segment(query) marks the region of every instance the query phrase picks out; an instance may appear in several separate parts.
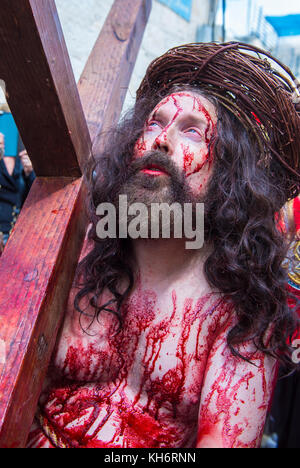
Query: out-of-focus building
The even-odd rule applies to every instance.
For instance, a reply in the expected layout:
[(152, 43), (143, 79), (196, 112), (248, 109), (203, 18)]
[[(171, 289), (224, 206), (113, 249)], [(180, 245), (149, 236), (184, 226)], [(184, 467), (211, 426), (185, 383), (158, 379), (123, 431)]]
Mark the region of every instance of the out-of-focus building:
[[(266, 3), (259, 0), (152, 0), (152, 9), (127, 94), (124, 109), (133, 104), (136, 90), (150, 62), (170, 48), (184, 43), (232, 40), (238, 40), (257, 45), (272, 52), (276, 56), (290, 67), (294, 73), (300, 75), (300, 36), (295, 36), (294, 44), (291, 37), (286, 38), (280, 35), (272, 23), (266, 18), (264, 9), (262, 5)], [(114, 0), (56, 0), (58, 13), (67, 45), (76, 81), (78, 81), (85, 64)], [(0, 89), (0, 104), (5, 100)]]
[[(145, 73), (146, 69), (151, 61), (171, 48), (179, 45), (197, 41), (197, 31), (202, 28), (204, 36), (203, 40), (210, 41), (209, 29), (215, 22), (218, 0), (152, 0), (152, 9), (132, 76), (125, 102), (124, 109), (128, 108), (134, 103), (135, 93)], [(94, 43), (114, 0), (67, 0), (55, 0), (70, 56), (76, 80), (78, 80)]]
[[(200, 30), (202, 35), (202, 40), (207, 41), (212, 40), (211, 29), (215, 22), (218, 0), (152, 0), (152, 9), (134, 70), (125, 102), (124, 108), (131, 106), (134, 102), (136, 90), (145, 73), (147, 67), (152, 60), (172, 47), (196, 41)], [(85, 64), (109, 11), (115, 0), (57, 0), (55, 1), (70, 57), (76, 81), (78, 81)], [(3, 102), (3, 94), (0, 90), (0, 103)]]
[(255, 45), (267, 50), (291, 69), (294, 74), (300, 78), (300, 3), (293, 8), (290, 2), (287, 2), (287, 7), (281, 8), (284, 11), (288, 11), (290, 5), (290, 13), (286, 14), (279, 14), (279, 8), (265, 5), (270, 3), (259, 0), (219, 0), (219, 6), (217, 14), (217, 27), (216, 32), (217, 40), (221, 40), (221, 29), (220, 25), (223, 21), (223, 14), (222, 10), (225, 4), (225, 22), (226, 40), (237, 40)]

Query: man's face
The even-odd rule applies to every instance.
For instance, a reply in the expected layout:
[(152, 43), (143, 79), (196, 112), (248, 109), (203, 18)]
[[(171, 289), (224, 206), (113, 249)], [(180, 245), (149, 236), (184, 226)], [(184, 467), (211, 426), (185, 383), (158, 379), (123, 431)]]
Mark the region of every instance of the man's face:
[(4, 143), (4, 136), (1, 132), (0, 135), (0, 161), (4, 155), (5, 148)]
[[(163, 153), (172, 160), (179, 171), (185, 176), (187, 184), (195, 195), (199, 196), (204, 193), (212, 170), (212, 153), (209, 145), (216, 126), (217, 120), (216, 110), (213, 104), (204, 97), (191, 91), (182, 91), (170, 95), (163, 99), (154, 109), (146, 122), (143, 134), (137, 142), (134, 151), (134, 159), (140, 158), (152, 151), (158, 151)], [(142, 173), (150, 178), (166, 176), (165, 172), (157, 167), (143, 169)]]

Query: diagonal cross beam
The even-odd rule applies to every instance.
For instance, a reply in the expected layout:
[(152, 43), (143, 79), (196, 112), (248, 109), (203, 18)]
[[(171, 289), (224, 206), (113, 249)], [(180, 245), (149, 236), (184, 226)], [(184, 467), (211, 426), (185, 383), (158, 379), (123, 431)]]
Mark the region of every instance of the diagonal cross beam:
[(85, 217), (84, 204), (86, 190), (81, 173), (91, 153), (101, 146), (101, 131), (118, 121), (128, 84), (151, 7), (151, 0), (116, 0), (90, 56), (77, 88), (76, 86), (54, 1), (49, 0), (2, 0), (0, 22), (0, 78), (6, 82), (7, 99), (38, 177), (34, 183), (0, 261), (0, 448), (24, 447), (61, 322), (82, 246), (87, 224)]

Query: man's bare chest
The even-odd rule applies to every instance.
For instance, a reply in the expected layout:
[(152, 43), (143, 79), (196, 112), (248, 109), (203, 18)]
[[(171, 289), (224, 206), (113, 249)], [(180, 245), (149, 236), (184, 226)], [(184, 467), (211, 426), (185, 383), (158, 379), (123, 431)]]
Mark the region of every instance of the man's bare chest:
[(207, 358), (217, 324), (226, 313), (226, 306), (210, 294), (195, 300), (187, 298), (180, 302), (173, 291), (170, 303), (165, 305), (165, 311), (157, 302), (154, 294), (150, 292), (141, 295), (134, 295), (123, 309), (123, 322), (120, 331), (115, 334), (105, 321), (102, 322), (103, 328), (100, 334), (82, 337), (64, 343), (65, 351), (57, 362), (61, 375), (72, 382), (94, 382), (102, 386), (112, 388), (113, 394), (122, 392), (129, 395), (136, 404), (158, 411), (160, 407), (177, 408), (186, 406), (187, 402), (199, 400), (200, 390)]
[(149, 293), (142, 296), (137, 295), (132, 297), (123, 311), (124, 320), (120, 332), (113, 334), (108, 326), (105, 331), (104, 320), (102, 333), (97, 336), (79, 336), (73, 337), (65, 336), (55, 363), (60, 376), (57, 382), (42, 397), (40, 402), (48, 421), (60, 430), (69, 441), (79, 438), (82, 444), (90, 443), (107, 444), (102, 446), (123, 446), (129, 441), (137, 446), (160, 444), (159, 437), (168, 442), (168, 446), (193, 443), (195, 435), (202, 385), (209, 351), (219, 324), (228, 317), (228, 308), (223, 301), (209, 294), (196, 300), (186, 299), (180, 303), (174, 292), (171, 299), (171, 306), (161, 311), (153, 294)]

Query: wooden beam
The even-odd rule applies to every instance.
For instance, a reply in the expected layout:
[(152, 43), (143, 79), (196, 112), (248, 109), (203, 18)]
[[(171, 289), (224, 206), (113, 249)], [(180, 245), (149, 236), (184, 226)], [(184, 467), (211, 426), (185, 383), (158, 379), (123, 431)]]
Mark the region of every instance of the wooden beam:
[[(86, 227), (83, 205), (85, 198), (85, 189), (82, 178), (38, 178), (35, 182), (0, 261), (0, 282), (2, 286), (0, 292), (0, 448), (24, 447), (61, 321), (76, 267)], [(79, 88), (84, 108), (90, 121), (90, 130), (96, 148), (100, 143), (99, 134), (100, 130), (114, 124), (118, 120), (143, 30), (146, 24), (151, 0), (117, 0), (104, 26), (105, 30), (112, 31), (118, 42), (108, 40), (101, 44), (114, 67), (113, 74), (102, 59), (103, 50), (98, 46), (92, 53)], [(57, 131), (56, 142), (60, 142), (55, 154), (52, 144), (50, 153), (44, 149), (43, 144), (49, 144), (47, 134), (43, 131), (40, 136), (35, 133), (26, 141), (36, 153), (34, 163), (39, 165), (38, 174), (44, 167), (39, 158), (46, 158), (49, 171), (49, 154), (53, 156), (53, 162), (58, 166), (50, 175), (60, 173), (60, 163), (65, 168), (66, 149), (60, 145), (63, 140), (67, 141), (63, 119), (71, 112), (68, 102), (68, 94), (62, 99), (63, 87), (69, 85), (63, 72), (60, 83), (59, 74), (55, 67), (55, 59), (45, 33), (48, 29), (47, 14), (53, 27), (54, 5), (53, 0), (25, 0), (21, 2), (4, 0), (4, 10), (12, 5), (15, 15), (6, 23), (0, 17), (0, 47), (5, 38), (15, 38), (9, 46), (5, 45), (7, 63), (17, 69), (19, 64), (15, 60), (23, 61), (15, 49), (21, 45), (11, 30), (13, 20), (17, 29), (23, 34), (24, 26), (16, 9), (22, 10), (24, 21), (29, 21), (25, 29), (33, 27), (32, 15), (36, 22), (34, 49), (36, 49), (40, 32), (46, 59), (42, 64), (58, 79), (49, 82), (49, 95), (54, 101), (54, 107), (62, 127), (51, 120), (49, 131), (53, 137), (52, 124)], [(31, 123), (39, 134), (39, 118), (45, 118), (40, 109), (46, 102), (39, 91), (32, 88), (28, 80), (35, 73), (26, 71), (27, 80), (7, 88), (19, 91), (16, 98), (10, 97), (9, 102), (15, 106), (17, 123), (26, 118), (25, 107), (34, 111)], [(6, 84), (14, 82), (8, 66), (2, 67), (0, 62), (0, 74), (6, 70)], [(79, 160), (81, 144), (72, 140), (74, 151)], [(51, 36), (51, 42), (57, 45), (57, 38)], [(84, 133), (82, 141), (88, 143), (89, 139)], [(133, 16), (127, 17), (126, 5)], [(79, 163), (84, 165), (86, 152)], [(32, 56), (28, 44), (27, 58)], [(60, 31), (52, 29), (54, 36)], [(91, 63), (97, 72), (95, 77)], [(102, 67), (105, 78), (101, 79)], [(19, 107), (17, 96), (22, 101)], [(62, 64), (68, 60), (65, 56)]]
[(0, 276), (1, 280), (0, 301), (0, 442), (1, 448), (24, 447), (33, 417), (53, 347), (67, 301), (85, 232), (86, 225), (82, 203), (83, 179), (55, 178), (47, 179), (41, 178), (36, 180), (21, 212), (15, 229), (8, 242), (0, 262)]
[(101, 149), (101, 133), (118, 122), (130, 79), (151, 9), (152, 0), (116, 0), (113, 5), (91, 53), (78, 83), (78, 87), (84, 111), (87, 121), (93, 145), (93, 153), (97, 154)]
[(32, 161), (36, 174), (40, 176), (64, 176), (79, 177), (83, 167), (91, 151), (91, 143), (71, 65), (56, 9), (54, 0), (1, 0), (0, 27), (0, 49), (1, 53), (0, 68), (0, 78), (5, 81), (8, 102), (26, 148)]

